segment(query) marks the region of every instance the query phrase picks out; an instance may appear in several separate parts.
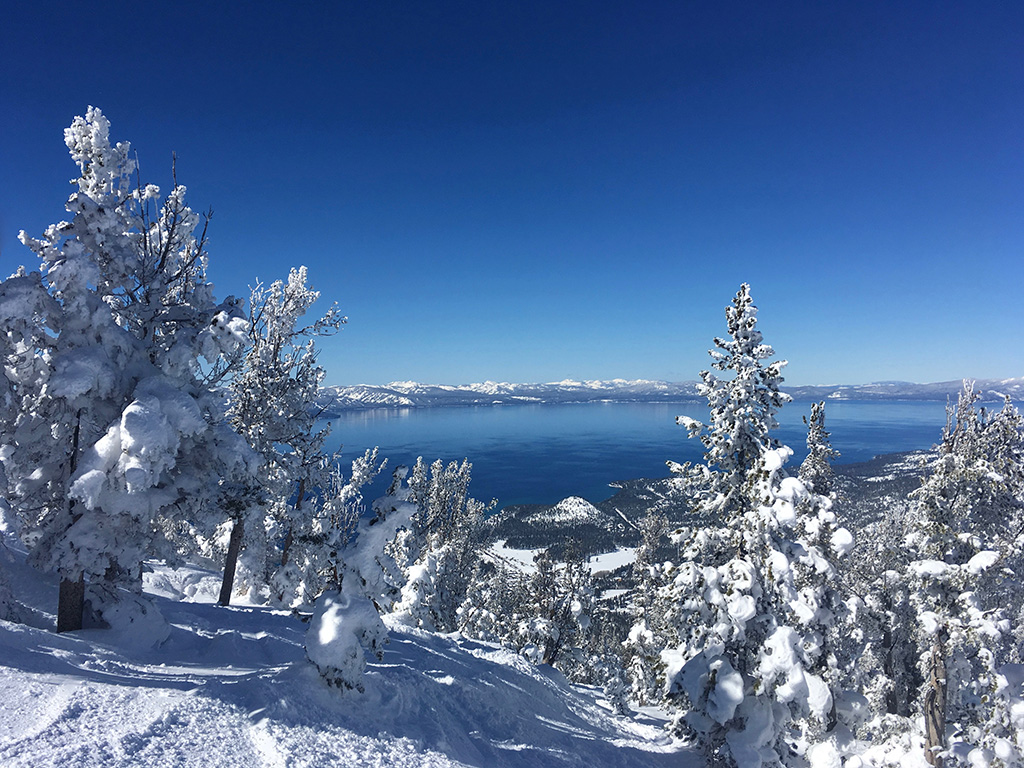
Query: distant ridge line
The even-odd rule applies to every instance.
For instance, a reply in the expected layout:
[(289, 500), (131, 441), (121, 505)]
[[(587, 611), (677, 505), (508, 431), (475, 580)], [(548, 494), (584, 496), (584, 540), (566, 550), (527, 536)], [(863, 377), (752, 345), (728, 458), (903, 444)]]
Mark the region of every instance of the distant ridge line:
[[(486, 382), (462, 385), (434, 385), (406, 381), (380, 385), (329, 386), (322, 388), (318, 404), (325, 415), (354, 410), (486, 405), (559, 404), (595, 402), (699, 402), (704, 398), (697, 393), (697, 381), (674, 382), (614, 379), (585, 381), (567, 380), (558, 382), (529, 384), (498, 382)], [(823, 385), (784, 387), (784, 391), (796, 400), (861, 401), (943, 401), (956, 397), (962, 386), (961, 379), (927, 384), (893, 381), (856, 385)], [(1005, 395), (1016, 401), (1024, 400), (1024, 377), (1019, 378), (975, 380), (975, 390), (980, 392), (982, 402), (1001, 402)]]

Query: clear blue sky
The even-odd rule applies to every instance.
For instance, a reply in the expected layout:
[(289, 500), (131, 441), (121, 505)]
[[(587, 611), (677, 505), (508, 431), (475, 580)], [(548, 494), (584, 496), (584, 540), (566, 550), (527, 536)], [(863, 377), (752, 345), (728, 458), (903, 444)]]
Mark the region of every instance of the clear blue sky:
[(6, 273), (33, 257), (15, 239), (20, 228), (35, 234), (61, 217), (74, 169), (62, 141), (62, 130), (91, 103), (108, 114), (114, 138), (133, 142), (145, 180), (168, 186), (172, 151), (193, 208), (213, 208), (210, 273), (219, 295), (244, 294), (255, 279), (273, 280), (304, 263), (325, 302), (337, 300), (351, 323), (322, 347), (329, 383), (536, 381), (622, 377), (687, 380), (707, 365), (711, 337), (724, 333), (724, 308), (742, 281), (750, 281), (766, 338), (789, 363), (787, 381), (797, 384), (1024, 376), (1024, 2), (656, 2), (48, 3), (8, 3), (0, 29), (0, 269)]

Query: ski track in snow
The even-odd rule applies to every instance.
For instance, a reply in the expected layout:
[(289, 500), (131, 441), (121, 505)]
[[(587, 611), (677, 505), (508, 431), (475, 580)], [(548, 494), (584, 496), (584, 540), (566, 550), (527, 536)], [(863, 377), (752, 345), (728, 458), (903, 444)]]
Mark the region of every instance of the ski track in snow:
[(304, 657), (303, 638), (306, 626), (288, 613), (250, 606), (223, 608), (206, 603), (181, 602), (165, 574), (158, 582), (156, 602), (172, 629), (165, 643), (152, 649), (96, 629), (59, 636), (48, 630), (0, 621), (0, 764), (6, 768), (90, 768), (243, 766), (247, 768), (314, 768), (334, 766), (522, 768), (699, 766), (701, 761), (664, 734), (663, 723), (646, 712), (627, 719), (611, 715), (596, 689), (568, 685), (557, 670), (535, 667), (520, 656), (494, 645), (394, 626), (382, 660), (369, 660), (364, 693), (328, 688)]

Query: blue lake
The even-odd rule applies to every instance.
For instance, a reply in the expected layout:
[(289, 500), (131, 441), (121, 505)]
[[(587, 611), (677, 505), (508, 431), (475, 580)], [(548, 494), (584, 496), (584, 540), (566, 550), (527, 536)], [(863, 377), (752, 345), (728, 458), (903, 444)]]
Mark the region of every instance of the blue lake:
[[(331, 444), (343, 449), (342, 460), (349, 461), (369, 447), (380, 446), (382, 457), (388, 458), (387, 478), (397, 464), (411, 465), (421, 455), (428, 463), (439, 457), (446, 462), (466, 458), (473, 464), (471, 494), (481, 500), (497, 499), (499, 506), (526, 503), (552, 504), (572, 494), (599, 502), (615, 492), (608, 485), (618, 480), (667, 476), (666, 459), (681, 462), (701, 459), (702, 445), (674, 422), (680, 413), (705, 422), (708, 408), (700, 403), (589, 403), (566, 405), (529, 405), (350, 411), (332, 419)], [(945, 420), (944, 402), (866, 402), (836, 401), (826, 403), (826, 426), (843, 462), (865, 461), (879, 454), (929, 448), (939, 440)], [(801, 418), (810, 413), (811, 402), (792, 402), (781, 410), (777, 437), (795, 451), (791, 465), (796, 467), (805, 455), (806, 429)], [(368, 500), (382, 494), (388, 484), (385, 477), (365, 493)]]

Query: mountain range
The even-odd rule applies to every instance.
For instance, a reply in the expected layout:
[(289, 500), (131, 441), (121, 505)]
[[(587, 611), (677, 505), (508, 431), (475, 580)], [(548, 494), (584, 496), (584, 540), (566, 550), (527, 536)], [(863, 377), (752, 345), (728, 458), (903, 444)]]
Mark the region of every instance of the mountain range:
[[(461, 385), (432, 385), (408, 381), (377, 385), (330, 386), (322, 388), (318, 405), (326, 417), (348, 410), (380, 408), (418, 408), (448, 406), (575, 403), (596, 402), (671, 402), (702, 401), (703, 397), (697, 393), (697, 381), (675, 382), (614, 379), (589, 381), (564, 380), (559, 382), (527, 384), (489, 382)], [(962, 386), (961, 380), (925, 384), (897, 381), (888, 381), (859, 385), (822, 385), (787, 387), (782, 388), (797, 401), (824, 400), (884, 401), (917, 400), (943, 401), (956, 397)], [(976, 380), (975, 387), (984, 402), (999, 402), (1007, 395), (1018, 401), (1024, 399), (1024, 377), (1019, 378)]]

